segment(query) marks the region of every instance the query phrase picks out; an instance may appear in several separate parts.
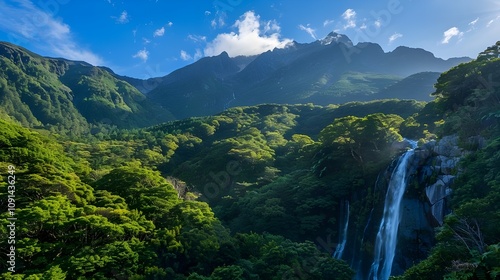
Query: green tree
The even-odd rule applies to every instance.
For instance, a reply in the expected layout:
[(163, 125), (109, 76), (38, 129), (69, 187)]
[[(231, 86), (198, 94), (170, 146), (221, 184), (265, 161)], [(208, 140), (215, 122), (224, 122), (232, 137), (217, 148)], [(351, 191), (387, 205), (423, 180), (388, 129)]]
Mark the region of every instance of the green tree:
[(104, 190), (109, 192), (114, 195), (124, 198), (130, 209), (136, 209), (141, 211), (144, 215), (158, 226), (163, 227), (167, 226), (166, 222), (168, 215), (168, 211), (179, 202), (178, 194), (170, 183), (157, 172), (142, 168), (128, 167), (122, 167), (113, 170), (108, 174), (104, 176), (94, 184), (96, 190)]

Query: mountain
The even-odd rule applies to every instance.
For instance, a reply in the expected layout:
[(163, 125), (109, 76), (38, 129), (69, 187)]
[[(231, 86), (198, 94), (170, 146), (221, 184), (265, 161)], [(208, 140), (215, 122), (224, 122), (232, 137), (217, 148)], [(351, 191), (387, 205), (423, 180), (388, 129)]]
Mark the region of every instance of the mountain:
[[(461, 63), (470, 61), (472, 59), (466, 58), (451, 58), (447, 60), (444, 60), (440, 58), (436, 58), (432, 53), (420, 48), (412, 48), (401, 46), (388, 53), (385, 67), (389, 68), (395, 73), (399, 73), (400, 75), (407, 76), (419, 72), (424, 72), (428, 71), (435, 72), (443, 72)], [(411, 64), (411, 68), (407, 66)]]
[(8, 116), (26, 126), (50, 128), (74, 134), (87, 133), (93, 125), (104, 124), (127, 128), (148, 126), (174, 118), (168, 111), (153, 103), (134, 87), (127, 82), (116, 77), (112, 71), (103, 67), (95, 67), (85, 62), (73, 61), (62, 59), (42, 57), (18, 46), (0, 41), (0, 111), (4, 116)]
[(95, 67), (85, 62), (43, 57), (10, 43), (0, 42), (0, 84), (1, 88), (0, 111), (26, 126), (51, 128), (69, 133), (81, 134), (98, 125), (114, 126), (121, 128), (144, 127), (175, 119), (182, 119), (187, 117), (213, 115), (233, 106), (248, 106), (266, 103), (289, 104), (312, 103), (319, 105), (338, 104), (354, 101), (367, 101), (385, 98), (410, 98), (428, 102), (438, 74), (462, 62), (468, 61), (468, 58), (441, 59), (422, 49), (399, 47), (387, 53), (376, 43), (359, 43), (354, 45), (347, 36), (332, 32), (324, 38), (311, 43), (291, 43), (285, 48), (268, 51), (256, 56), (246, 57), (230, 57), (226, 51), (217, 56), (203, 58), (166, 76), (143, 79), (121, 76), (106, 67)]
[(388, 98), (399, 95), (404, 95), (404, 97), (410, 99), (414, 99), (426, 101), (430, 101), (432, 99), (431, 95), (435, 90), (434, 85), (441, 74), (438, 72), (421, 72), (419, 73), (413, 74), (381, 90), (378, 94), (380, 98)]
[[(420, 75), (426, 79), (415, 79), (411, 82), (402, 80), (420, 72), (443, 72), (463, 62), (471, 61), (469, 58), (455, 58), (444, 60), (436, 57), (430, 52), (418, 48), (400, 47), (387, 53), (376, 43), (359, 43), (354, 45), (347, 36), (332, 32), (324, 38), (311, 43), (302, 44), (294, 42), (285, 48), (272, 50), (250, 58), (247, 65), (236, 62), (237, 58), (231, 58), (224, 52), (217, 56), (204, 58), (157, 80), (156, 87), (147, 93), (150, 98), (171, 111), (178, 118), (216, 114), (228, 107), (252, 105), (264, 103), (278, 103), (285, 104), (310, 102), (321, 105), (361, 100), (372, 100), (382, 98), (407, 98), (406, 92), (412, 92), (411, 98), (430, 101), (429, 92), (436, 80), (425, 74)], [(421, 91), (421, 95), (414, 94)]]
[[(183, 119), (140, 129), (121, 129), (109, 134), (99, 133), (92, 137), (59, 137), (42, 129), (27, 128), (11, 121), (0, 119), (0, 164), (3, 168), (0, 194), (5, 226), (0, 228), (0, 248), (9, 248), (0, 257), (0, 279), (173, 279), (177, 280), (266, 279), (402, 279), (500, 279), (500, 82), (500, 41), (473, 60), (452, 68), (439, 76), (431, 103), (408, 100), (382, 100), (323, 106), (311, 104), (266, 104), (230, 108), (216, 115)], [(2, 99), (15, 101), (14, 94), (23, 93), (15, 105), (24, 105), (33, 118), (41, 112), (48, 116), (59, 112), (85, 124), (86, 120), (80, 113), (76, 95), (100, 89), (92, 83), (103, 82), (101, 88), (111, 88), (108, 84), (116, 76), (107, 69), (92, 67), (85, 63), (43, 58), (11, 45), (2, 55)], [(426, 72), (412, 75), (400, 81), (402, 87), (433, 78), (436, 73)], [(234, 65), (223, 60), (217, 71), (221, 76)], [(11, 104), (0, 108), (12, 116), (16, 112)], [(356, 72), (343, 73), (343, 80), (353, 80)], [(29, 106), (22, 101), (30, 98), (38, 102)], [(384, 89), (399, 91), (397, 84)], [(237, 67), (251, 61), (239, 61)], [(73, 98), (64, 99), (64, 92)]]

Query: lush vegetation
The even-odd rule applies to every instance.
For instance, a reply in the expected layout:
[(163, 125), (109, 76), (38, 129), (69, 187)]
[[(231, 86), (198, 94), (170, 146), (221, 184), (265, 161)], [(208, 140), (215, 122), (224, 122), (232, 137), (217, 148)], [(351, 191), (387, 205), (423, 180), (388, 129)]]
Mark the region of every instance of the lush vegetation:
[[(82, 129), (73, 135), (64, 132), (73, 126), (53, 128), (51, 132), (34, 110), (34, 105), (14, 100), (26, 93), (37, 99), (44, 94), (29, 91), (36, 81), (26, 78), (13, 86), (4, 82), (2, 116), (0, 123), (0, 196), (8, 197), (9, 166), (15, 166), (16, 186), (16, 273), (1, 273), (3, 279), (278, 279), (352, 279), (354, 272), (345, 261), (331, 258), (339, 233), (339, 215), (344, 200), (351, 200), (351, 223), (357, 232), (362, 231), (371, 209), (383, 205), (384, 193), (377, 188), (378, 177), (404, 149), (400, 144), (403, 136), (424, 141), (456, 133), (470, 154), (462, 160), (461, 173), (453, 187), (452, 213), (437, 233), (437, 242), (429, 256), (398, 277), (404, 279), (497, 279), (500, 274), (500, 188), (500, 135), (499, 131), (500, 67), (498, 44), (480, 55), (477, 60), (453, 68), (439, 77), (433, 102), (389, 100), (326, 106), (269, 104), (231, 108), (217, 115), (169, 122), (140, 129), (119, 127), (145, 125), (145, 115), (133, 117), (118, 126), (92, 126), (105, 112), (129, 112), (131, 117), (148, 106), (131, 102), (135, 90), (103, 69), (80, 66), (50, 72), (53, 61), (42, 67), (32, 61), (40, 58), (30, 54), (20, 66), (4, 61), (7, 71), (21, 71), (16, 77), (34, 67), (41, 70), (40, 79), (48, 79), (59, 87), (51, 89), (38, 82), (49, 98), (63, 90), (75, 95), (73, 101), (44, 113), (48, 116), (73, 113), (72, 123), (80, 121)], [(0, 267), (6, 272), (8, 239), (2, 237)], [(1, 236), (8, 236), (8, 213), (1, 211)], [(363, 250), (373, 253), (373, 245), (366, 241)], [(7, 199), (1, 199), (0, 208), (7, 209)], [(57, 132), (75, 137), (61, 137), (52, 133)]]
[[(448, 216), (444, 225), (437, 233), (438, 242), (428, 258), (405, 272), (403, 279), (475, 279), (498, 279), (500, 275), (500, 207), (499, 170), (500, 164), (500, 83), (500, 62), (499, 53), (500, 41), (481, 53), (475, 61), (451, 69), (439, 77), (436, 93), (437, 99), (432, 106), (433, 110), (445, 115), (444, 122), (437, 131), (441, 134), (457, 133), (461, 137), (464, 147), (474, 151), (461, 162), (462, 171), (458, 179), (453, 185), (452, 214)], [(485, 139), (485, 147), (477, 151), (481, 145), (477, 139)], [(425, 118), (429, 119), (428, 113)]]
[[(422, 101), (431, 101), (430, 93), (434, 90), (433, 86), (440, 73), (459, 63), (469, 61), (468, 57), (445, 60), (435, 58), (430, 52), (406, 47), (398, 47), (392, 52), (385, 53), (377, 43), (360, 43), (353, 47), (351, 40), (345, 36), (331, 32), (324, 41), (305, 44), (295, 42), (285, 49), (277, 48), (253, 57), (241, 57), (231, 58), (224, 52), (217, 56), (203, 58), (192, 64), (177, 70), (162, 78), (148, 80), (148, 97), (169, 110), (179, 119), (195, 116), (203, 116), (217, 114), (229, 107), (238, 106), (248, 106), (266, 103), (294, 104), (312, 103), (325, 106), (354, 101), (365, 101), (390, 98), (411, 99)], [(426, 71), (434, 71), (439, 73), (426, 73)]]
[[(75, 160), (64, 155), (64, 147), (57, 143), (51, 138), (1, 120), (1, 166), (3, 170), (1, 192), (3, 197), (9, 193), (7, 185), (8, 165), (15, 165), (16, 187), (16, 274), (4, 273), (1, 278), (8, 279), (85, 279), (89, 278), (98, 279), (280, 279), (298, 274), (305, 279), (338, 277), (349, 280), (353, 272), (347, 265), (322, 252), (311, 242), (296, 243), (280, 236), (268, 234), (242, 233), (232, 234), (214, 214), (207, 203), (181, 197), (181, 192), (175, 189), (172, 183), (150, 168), (138, 166), (133, 162), (112, 169), (97, 180), (92, 174), (96, 172), (83, 157)], [(7, 213), (2, 213), (2, 236), (7, 236)], [(3, 238), (0, 245), (7, 249), (7, 239)], [(1, 207), (6, 209), (8, 200), (2, 200)], [(6, 262), (3, 256), (2, 269), (6, 269)], [(111, 165), (121, 165), (118, 161)]]
[(74, 136), (81, 136), (107, 129), (111, 127), (125, 128), (142, 127), (173, 119), (172, 115), (167, 111), (147, 100), (143, 94), (126, 82), (118, 79), (107, 69), (92, 66), (86, 63), (41, 57), (17, 46), (0, 41), (0, 109), (0, 113), (5, 118), (9, 118), (18, 122), (24, 126), (46, 129), (60, 134)]
[[(7, 195), (7, 165), (16, 165), (17, 190), (16, 213), (18, 220), (16, 238), (18, 275), (3, 274), (5, 278), (40, 277), (94, 278), (179, 279), (280, 279), (284, 277), (304, 279), (350, 279), (354, 272), (342, 261), (332, 259), (330, 255), (335, 245), (329, 241), (334, 234), (337, 200), (355, 187), (363, 189), (364, 183), (349, 184), (360, 181), (365, 174), (350, 171), (335, 188), (328, 183), (337, 173), (323, 171), (331, 165), (321, 156), (314, 160), (315, 154), (338, 144), (338, 159), (369, 168), (391, 141), (400, 139), (397, 133), (403, 119), (393, 113), (407, 115), (422, 109), (422, 103), (390, 100), (370, 103), (354, 103), (332, 107), (267, 105), (231, 109), (217, 116), (176, 121), (141, 130), (110, 130), (108, 134), (99, 133), (89, 136), (85, 142), (62, 138), (58, 141), (44, 131), (36, 132), (2, 120), (2, 194)], [(349, 125), (371, 127), (385, 135), (387, 142), (374, 143), (382, 150), (373, 153), (371, 143), (363, 143), (357, 151), (374, 156), (370, 161), (358, 163), (355, 158), (341, 158), (350, 148), (330, 134), (329, 127), (348, 118), (356, 121)], [(386, 111), (387, 115), (380, 113), (362, 116), (369, 111)], [(359, 135), (353, 135), (353, 141), (359, 141)], [(2, 234), (7, 234), (7, 227), (2, 227)], [(0, 245), (7, 246), (5, 238)], [(346, 117), (356, 114), (360, 117)]]

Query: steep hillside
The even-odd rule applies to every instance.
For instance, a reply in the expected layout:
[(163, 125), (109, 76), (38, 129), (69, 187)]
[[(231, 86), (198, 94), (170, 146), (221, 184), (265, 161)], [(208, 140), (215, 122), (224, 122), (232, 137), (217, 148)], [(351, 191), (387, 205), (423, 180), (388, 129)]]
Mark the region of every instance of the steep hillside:
[[(415, 78), (410, 82), (406, 81), (388, 90), (385, 90), (408, 76), (427, 71), (442, 72), (462, 62), (470, 61), (468, 58), (456, 58), (445, 60), (436, 57), (431, 53), (422, 49), (399, 47), (386, 54), (378, 44), (370, 43), (360, 43), (354, 46), (348, 37), (333, 32), (323, 39), (305, 44), (293, 43), (283, 49), (275, 49), (259, 55), (243, 68), (235, 66), (236, 62), (225, 53), (211, 58), (205, 58), (162, 78), (148, 94), (152, 99), (169, 109), (179, 118), (214, 114), (232, 106), (245, 106), (266, 103), (292, 104), (312, 102), (319, 105), (336, 104), (352, 101), (369, 100), (384, 98), (407, 98), (407, 93), (420, 100), (429, 100), (428, 91), (436, 81), (429, 78)], [(422, 89), (426, 92), (421, 95), (415, 94)]]
[(422, 72), (415, 74), (411, 75), (381, 90), (378, 95), (382, 98), (386, 98), (398, 96), (402, 98), (403, 97), (410, 99), (420, 100), (425, 101), (430, 101), (434, 98), (431, 95), (431, 93), (435, 92), (434, 84), (436, 83), (441, 73), (437, 72)]
[(72, 90), (73, 98), (73, 103), (82, 115), (91, 123), (105, 123), (115, 125), (122, 128), (144, 127), (173, 119), (173, 116), (166, 110), (155, 104), (148, 99), (134, 87), (127, 82), (116, 78), (104, 68), (96, 67), (90, 67), (83, 65), (75, 65), (69, 61), (67, 70), (59, 78), (62, 83)]
[[(236, 73), (240, 69), (232, 59), (230, 59), (227, 53), (223, 52), (220, 56), (202, 58), (198, 62), (172, 72), (169, 76), (163, 77), (161, 82), (156, 89), (148, 93), (148, 97), (155, 102), (157, 102), (169, 110), (179, 119), (192, 116), (208, 115), (216, 113), (224, 109), (210, 110), (217, 104), (223, 104), (228, 103), (232, 95), (231, 88), (226, 85), (223, 81), (230, 75)], [(168, 94), (158, 93), (160, 89)]]
[(72, 130), (78, 133), (89, 131), (89, 126), (86, 120), (71, 101), (72, 97), (71, 89), (61, 83), (58, 76), (64, 73), (67, 68), (66, 62), (62, 60), (46, 59), (16, 46), (6, 43), (0, 43), (0, 86), (1, 94), (0, 109), (5, 117), (9, 117), (26, 126), (51, 128), (55, 127), (59, 130)]
[(173, 119), (172, 114), (147, 100), (143, 94), (126, 82), (116, 78), (104, 68), (95, 67), (84, 62), (69, 61), (63, 59), (45, 58), (14, 45), (2, 42), (0, 46), (0, 110), (4, 116), (17, 121), (26, 126), (51, 128), (64, 133), (81, 134), (89, 131), (91, 125), (102, 124), (128, 128), (146, 126)]
[(500, 169), (500, 83), (496, 82), (500, 79), (500, 41), (479, 54), (476, 60), (454, 67), (439, 77), (434, 95), (438, 100), (428, 104), (417, 119), (429, 121), (430, 112), (434, 111), (436, 116), (445, 116), (441, 126), (437, 131), (442, 135), (454, 134), (459, 136), (458, 148), (469, 150), (467, 154), (460, 161), (456, 179), (451, 187), (451, 197), (448, 201), (450, 210), (436, 236), (438, 242), (425, 260), (415, 265), (404, 273), (402, 279), (498, 279), (500, 275), (500, 231), (498, 225), (500, 221)]
[(413, 98), (419, 100), (429, 100), (429, 91), (435, 82), (431, 75), (405, 76), (423, 71), (443, 71), (465, 59), (442, 60), (423, 50), (400, 47), (392, 52), (384, 53), (379, 45), (371, 43), (360, 43), (356, 46), (344, 35), (332, 33), (325, 38), (309, 44), (294, 43), (286, 48), (269, 51), (257, 56), (231, 58), (224, 52), (217, 56), (203, 58), (164, 77), (155, 77), (145, 80), (117, 75), (107, 67), (96, 67), (84, 62), (42, 57), (17, 46), (7, 43), (0, 43), (2, 98), (0, 109), (24, 125), (51, 128), (61, 132), (80, 134), (95, 125), (116, 126), (122, 128), (141, 127), (175, 119), (216, 114), (230, 107), (272, 103), (285, 104), (312, 103), (320, 105), (337, 104), (353, 101), (366, 101), (384, 98)]
[[(192, 280), (251, 279), (354, 279), (388, 279), (390, 274), (396, 279), (497, 279), (500, 271), (500, 168), (500, 71), (500, 42), (479, 55), (476, 60), (452, 68), (439, 76), (432, 102), (384, 100), (323, 106), (308, 104), (296, 105), (268, 104), (231, 108), (219, 114), (173, 121), (141, 129), (123, 129), (86, 138), (55, 138), (44, 130), (24, 128), (10, 121), (0, 120), (0, 195), (9, 198), (0, 200), (0, 206), (7, 210), (15, 202), (16, 208), (0, 213), (3, 223), (0, 232), (3, 236), (13, 236), (10, 218), (15, 217), (15, 246), (6, 238), (0, 239), (0, 247), (7, 248), (0, 256), (1, 279), (158, 279)], [(381, 240), (391, 244), (395, 260), (381, 257)], [(388, 216), (401, 217), (400, 223), (384, 223)], [(398, 235), (384, 234), (385, 229), (399, 229)], [(89, 85), (105, 80), (85, 78)], [(98, 77), (103, 69), (90, 68)], [(401, 189), (399, 199), (390, 194)], [(116, 102), (112, 106), (123, 107), (124, 103)], [(10, 270), (15, 258), (15, 274)], [(92, 72), (81, 77), (94, 77)], [(401, 200), (400, 207), (391, 207)]]

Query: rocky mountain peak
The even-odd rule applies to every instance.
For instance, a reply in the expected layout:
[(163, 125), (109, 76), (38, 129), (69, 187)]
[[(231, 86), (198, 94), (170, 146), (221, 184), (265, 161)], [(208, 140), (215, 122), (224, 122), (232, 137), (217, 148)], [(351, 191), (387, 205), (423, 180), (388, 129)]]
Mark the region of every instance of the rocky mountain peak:
[(328, 45), (332, 43), (343, 43), (348, 46), (353, 46), (353, 44), (351, 40), (345, 35), (334, 32), (331, 32), (324, 38), (320, 40), (320, 43), (323, 45)]

